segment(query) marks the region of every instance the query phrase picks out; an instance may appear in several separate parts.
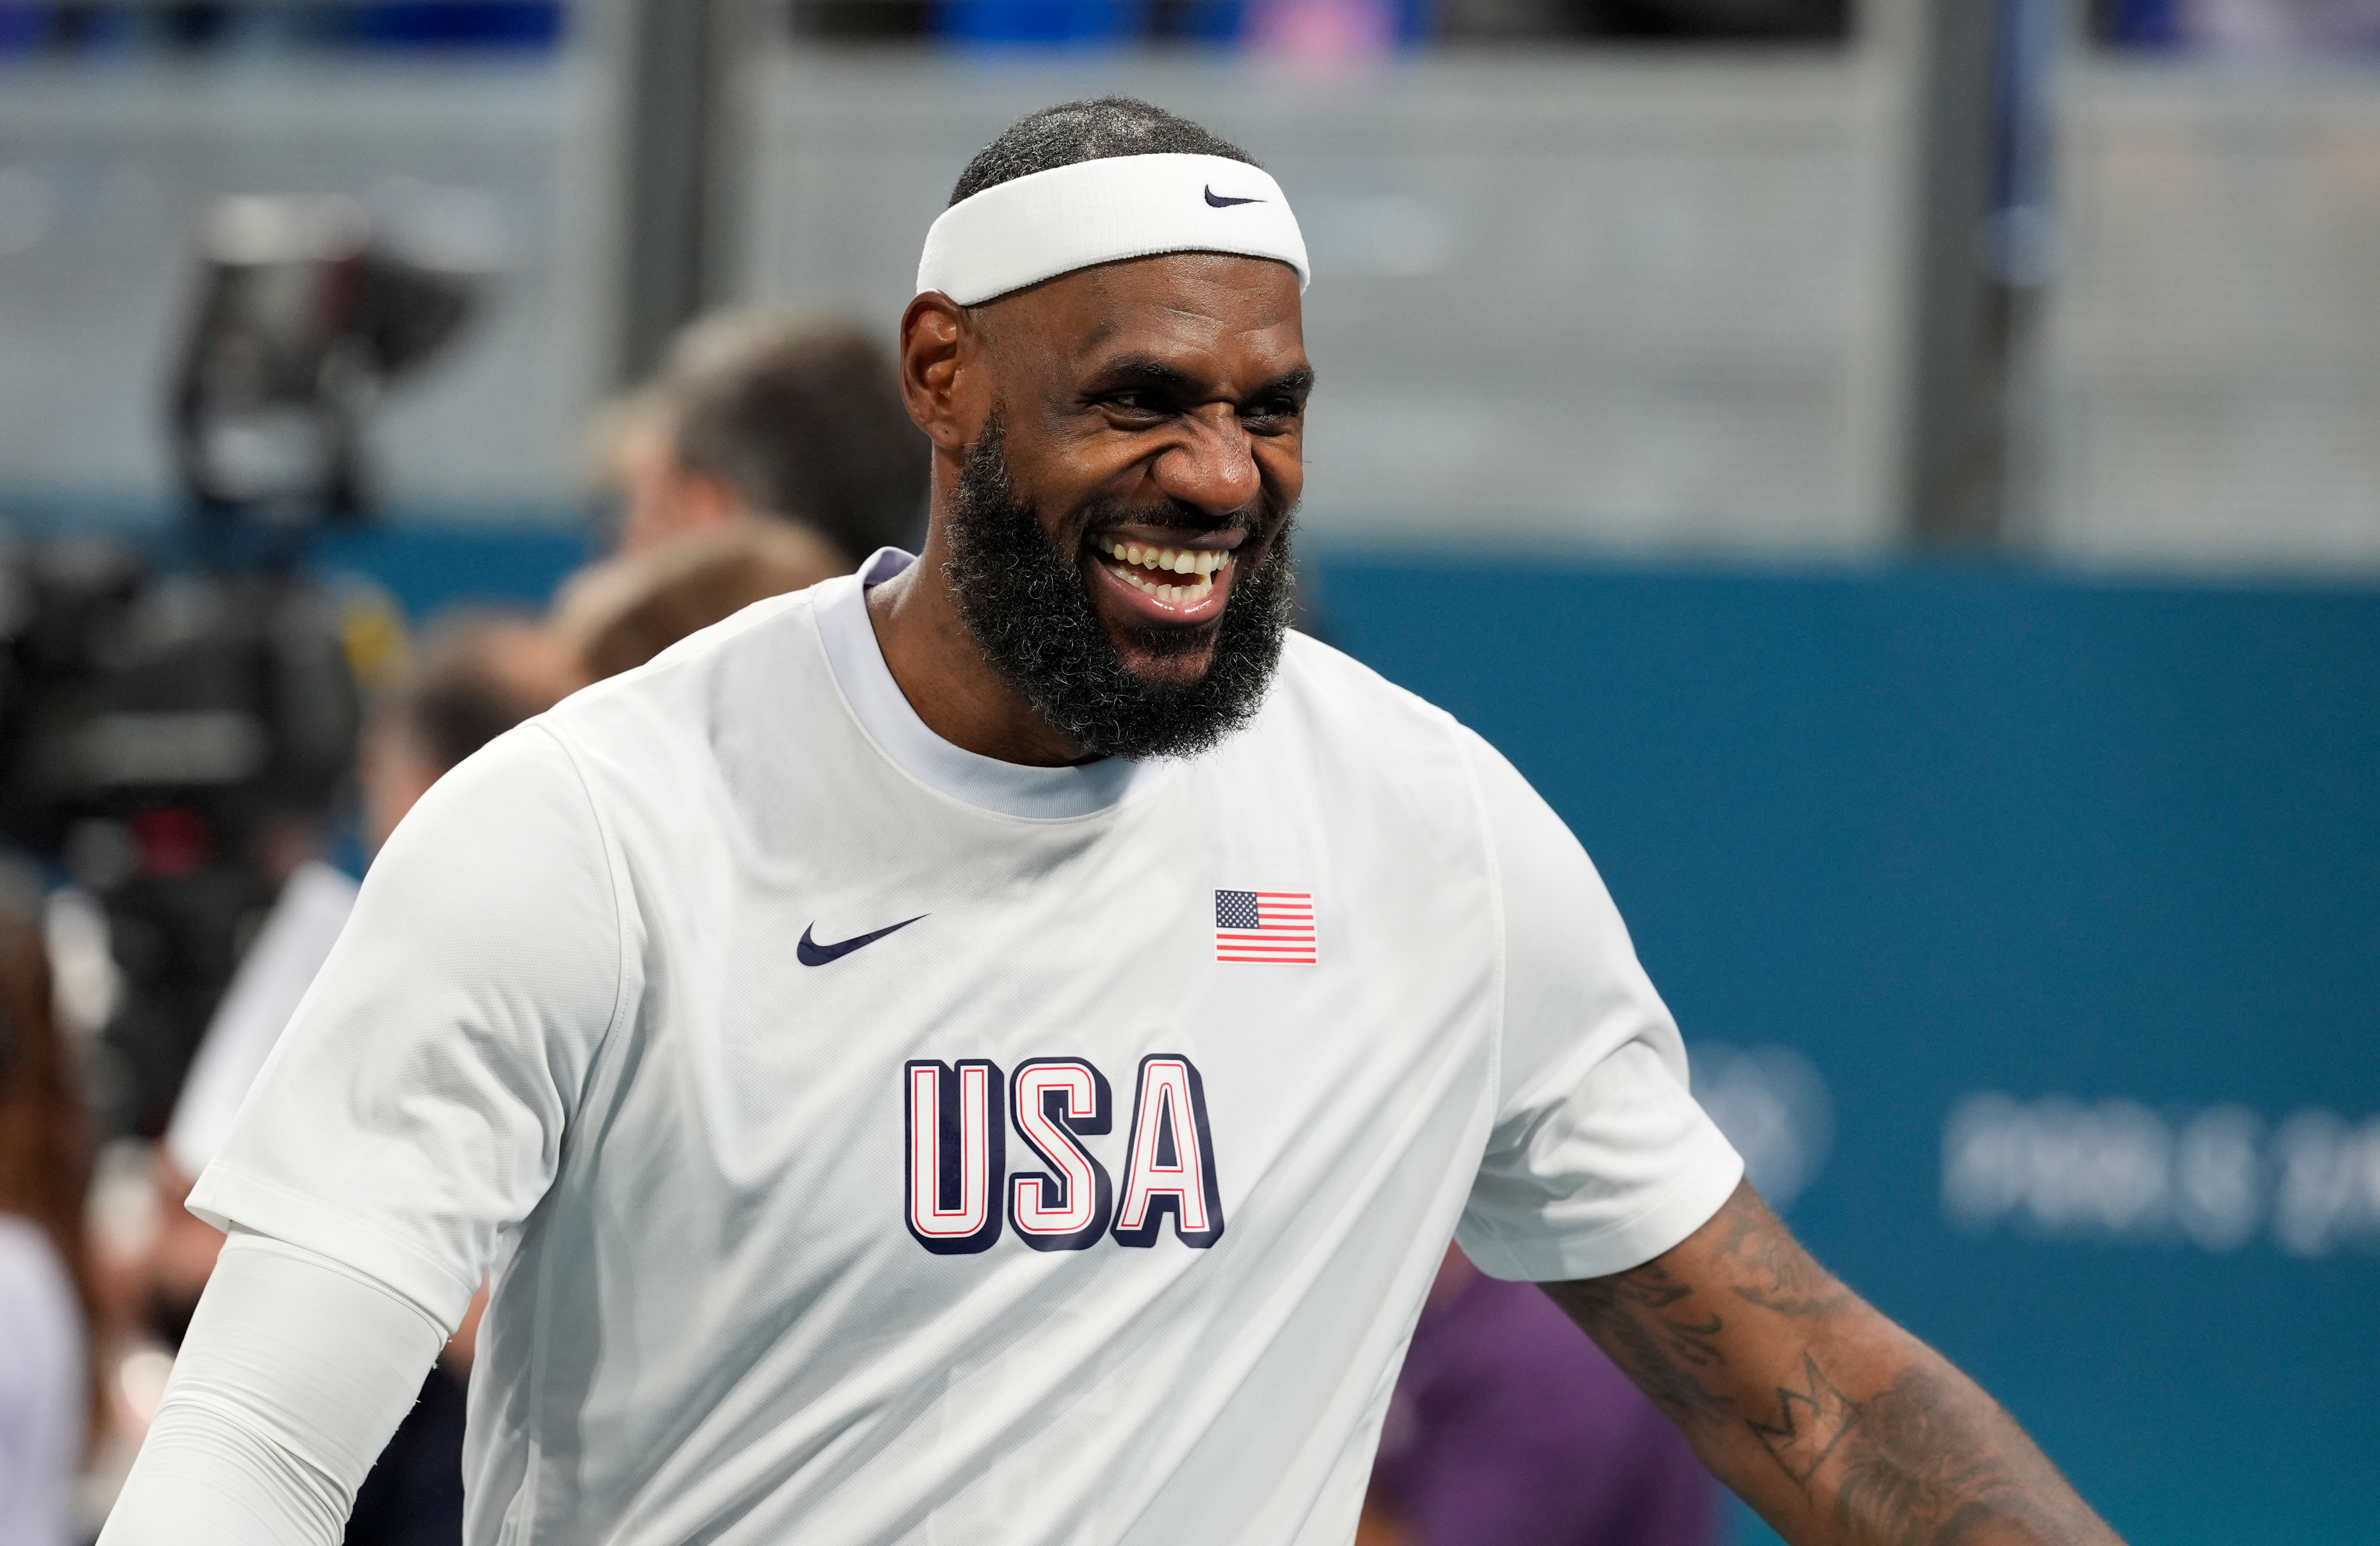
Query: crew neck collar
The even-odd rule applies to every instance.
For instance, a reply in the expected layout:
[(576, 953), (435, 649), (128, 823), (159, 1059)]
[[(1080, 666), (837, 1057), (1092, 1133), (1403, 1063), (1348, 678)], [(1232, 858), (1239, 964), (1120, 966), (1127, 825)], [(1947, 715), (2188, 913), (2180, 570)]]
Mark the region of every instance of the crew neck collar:
[(823, 583), (817, 588), (816, 621), (831, 668), (844, 696), (863, 728), (890, 758), (917, 779), (954, 799), (990, 813), (1030, 819), (1068, 819), (1092, 815), (1117, 804), (1151, 763), (1116, 756), (1074, 767), (1051, 767), (1013, 764), (972, 753), (941, 737), (917, 715), (889, 670), (868, 612), (866, 590), (903, 573), (916, 562), (914, 555), (889, 546), (871, 555), (856, 574)]

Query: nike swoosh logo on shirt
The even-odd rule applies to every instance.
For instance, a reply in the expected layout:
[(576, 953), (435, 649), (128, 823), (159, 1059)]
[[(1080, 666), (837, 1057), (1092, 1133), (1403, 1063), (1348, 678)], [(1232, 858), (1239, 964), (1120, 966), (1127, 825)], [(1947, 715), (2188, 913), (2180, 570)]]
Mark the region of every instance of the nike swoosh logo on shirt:
[(1257, 202), (1267, 201), (1260, 198), (1219, 196), (1212, 191), (1210, 185), (1204, 189), (1205, 200), (1209, 207), (1222, 208)]
[(921, 914), (882, 929), (832, 944), (816, 942), (812, 936), (814, 924), (807, 927), (797, 946), (797, 960), (806, 967), (823, 966), (904, 928), (926, 916)]

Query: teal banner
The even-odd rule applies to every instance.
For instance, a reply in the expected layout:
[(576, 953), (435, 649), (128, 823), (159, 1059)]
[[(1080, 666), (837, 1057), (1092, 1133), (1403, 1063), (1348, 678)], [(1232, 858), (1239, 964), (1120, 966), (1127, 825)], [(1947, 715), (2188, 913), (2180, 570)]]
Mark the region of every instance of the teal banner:
[(1318, 565), (1318, 602), (1343, 646), (1482, 731), (1540, 788), (1593, 853), (1697, 1055), (1697, 1083), (1810, 1245), (1857, 1288), (1972, 1371), (2011, 1408), (2130, 1540), (2164, 1546), (2369, 1546), (2380, 1530), (2380, 591), (2083, 582), (2018, 572), (1906, 569), (1818, 574), (1341, 561)]

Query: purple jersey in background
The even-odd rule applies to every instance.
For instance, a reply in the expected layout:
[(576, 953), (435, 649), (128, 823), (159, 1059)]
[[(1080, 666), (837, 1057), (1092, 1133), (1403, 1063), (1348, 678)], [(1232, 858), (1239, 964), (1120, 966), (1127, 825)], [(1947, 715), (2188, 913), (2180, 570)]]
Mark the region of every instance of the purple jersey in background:
[(1394, 1538), (1403, 1546), (1716, 1546), (1720, 1531), (1720, 1492), (1675, 1428), (1535, 1285), (1489, 1279), (1451, 1249), (1416, 1328), (1384, 1428), (1366, 1522), (1367, 1539)]

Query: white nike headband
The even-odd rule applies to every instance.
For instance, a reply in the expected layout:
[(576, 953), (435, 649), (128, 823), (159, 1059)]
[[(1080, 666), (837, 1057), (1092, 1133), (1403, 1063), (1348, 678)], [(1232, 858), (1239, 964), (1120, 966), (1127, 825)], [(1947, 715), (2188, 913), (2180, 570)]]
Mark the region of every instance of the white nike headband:
[(993, 186), (948, 208), (929, 229), (917, 274), (917, 292), (939, 291), (962, 305), (974, 305), (1084, 267), (1163, 253), (1206, 251), (1278, 260), (1296, 270), (1302, 291), (1311, 278), (1307, 254), (1296, 222), (1276, 181), (1260, 168), (1222, 156), (1167, 153), (1097, 159), (1026, 175)]

